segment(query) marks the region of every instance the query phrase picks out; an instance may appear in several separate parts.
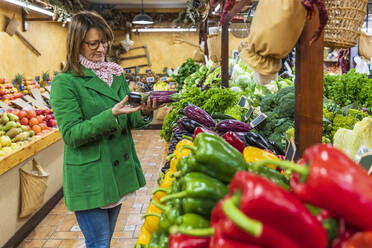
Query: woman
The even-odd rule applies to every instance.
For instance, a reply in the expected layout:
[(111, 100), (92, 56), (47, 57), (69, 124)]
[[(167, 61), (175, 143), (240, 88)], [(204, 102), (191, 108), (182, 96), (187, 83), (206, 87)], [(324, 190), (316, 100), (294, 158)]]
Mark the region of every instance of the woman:
[(157, 108), (156, 101), (136, 107), (132, 107), (127, 104), (129, 89), (121, 67), (114, 63), (105, 62), (105, 57), (113, 38), (113, 32), (103, 18), (92, 12), (80, 12), (72, 17), (67, 39), (67, 64), (63, 73), (59, 73), (52, 81), (51, 102), (57, 122), (65, 144), (64, 149), (63, 180), (64, 198), (67, 209), (74, 211), (79, 225), (84, 235), (87, 247), (110, 247), (110, 242), (122, 202), (130, 195), (146, 183), (135, 149), (130, 129), (144, 127), (150, 123), (153, 110)]

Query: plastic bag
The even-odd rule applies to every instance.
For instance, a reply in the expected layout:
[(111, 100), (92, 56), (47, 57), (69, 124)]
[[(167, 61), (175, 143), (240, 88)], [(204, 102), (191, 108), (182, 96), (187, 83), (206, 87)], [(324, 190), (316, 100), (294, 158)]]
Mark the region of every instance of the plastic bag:
[(284, 58), (290, 53), (297, 42), (302, 32), (306, 19), (306, 11), (301, 2), (297, 0), (260, 0), (257, 7), (251, 26), (250, 34), (247, 40), (248, 45), (244, 47), (240, 55), (241, 59), (258, 73), (264, 75), (269, 75), (276, 74), (281, 69), (281, 63), (280, 59)]
[(21, 208), (19, 216), (21, 218), (25, 217), (30, 215), (36, 211), (42, 206), (44, 201), (44, 197), (47, 187), (48, 175), (43, 169), (40, 164), (33, 159), (27, 163), (20, 169), (21, 197)]
[(356, 56), (355, 55), (354, 60), (356, 64), (355, 71), (362, 74), (366, 74), (369, 75), (370, 70), (369, 72), (368, 64), (365, 60), (358, 56)]
[(362, 145), (366, 146), (367, 148), (372, 149), (372, 118), (370, 117), (366, 117), (361, 121), (357, 122), (354, 127), (354, 132), (356, 132), (361, 137), (361, 141)]

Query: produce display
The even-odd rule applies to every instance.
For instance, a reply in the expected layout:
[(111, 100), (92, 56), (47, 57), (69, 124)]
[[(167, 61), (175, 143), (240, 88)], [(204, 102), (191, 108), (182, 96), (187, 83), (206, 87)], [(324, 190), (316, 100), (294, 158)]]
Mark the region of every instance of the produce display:
[(10, 99), (11, 100), (12, 100), (23, 97), (23, 93), (19, 92), (19, 90), (11, 85), (13, 84), (7, 82), (6, 79), (3, 78), (0, 82), (0, 93), (1, 99), (3, 102), (8, 104), (11, 105)]

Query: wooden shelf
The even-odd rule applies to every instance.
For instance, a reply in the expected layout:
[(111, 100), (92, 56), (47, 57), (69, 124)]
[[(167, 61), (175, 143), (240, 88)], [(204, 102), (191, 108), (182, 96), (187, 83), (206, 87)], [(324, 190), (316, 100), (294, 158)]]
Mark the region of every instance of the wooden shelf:
[(54, 143), (62, 138), (60, 133), (58, 129), (56, 129), (45, 135), (39, 137), (37, 136), (31, 141), (26, 145), (21, 147), (8, 155), (4, 156), (5, 157), (0, 157), (0, 175), (5, 173), (30, 157)]

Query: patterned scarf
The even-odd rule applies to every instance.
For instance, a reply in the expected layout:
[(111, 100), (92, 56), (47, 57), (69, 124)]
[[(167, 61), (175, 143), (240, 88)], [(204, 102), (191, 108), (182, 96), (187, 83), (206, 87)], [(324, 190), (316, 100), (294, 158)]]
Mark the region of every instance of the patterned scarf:
[(113, 75), (120, 76), (123, 72), (123, 68), (119, 65), (115, 63), (102, 61), (103, 62), (93, 62), (85, 58), (84, 56), (80, 55), (80, 64), (85, 67), (85, 68), (90, 69), (101, 79), (105, 82), (111, 87), (113, 80)]

